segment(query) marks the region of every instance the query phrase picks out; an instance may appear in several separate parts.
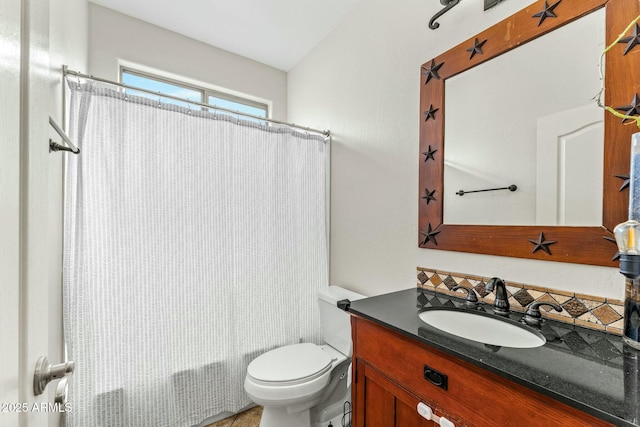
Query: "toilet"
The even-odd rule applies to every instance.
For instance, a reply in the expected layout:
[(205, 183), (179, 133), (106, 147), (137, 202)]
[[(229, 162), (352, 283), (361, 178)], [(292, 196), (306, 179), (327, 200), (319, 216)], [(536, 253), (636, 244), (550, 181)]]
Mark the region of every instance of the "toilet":
[(260, 427), (325, 427), (331, 422), (336, 427), (341, 426), (341, 420), (345, 406), (345, 402), (350, 401), (350, 376), (352, 347), (350, 317), (346, 312), (337, 307), (337, 302), (346, 299), (352, 301), (364, 298), (364, 296), (337, 286), (331, 286), (319, 292), (318, 299), (322, 332), (324, 344), (303, 343), (289, 345), (277, 348), (260, 355), (248, 365), (244, 386), (250, 400), (264, 407)]

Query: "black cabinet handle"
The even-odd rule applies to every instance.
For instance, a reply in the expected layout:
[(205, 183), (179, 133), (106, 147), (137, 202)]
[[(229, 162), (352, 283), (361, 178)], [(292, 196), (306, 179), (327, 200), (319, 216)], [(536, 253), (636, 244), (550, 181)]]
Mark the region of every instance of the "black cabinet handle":
[(436, 386), (446, 390), (448, 389), (448, 379), (447, 375), (440, 372), (424, 364), (424, 369), (423, 374), (425, 379), (430, 382)]

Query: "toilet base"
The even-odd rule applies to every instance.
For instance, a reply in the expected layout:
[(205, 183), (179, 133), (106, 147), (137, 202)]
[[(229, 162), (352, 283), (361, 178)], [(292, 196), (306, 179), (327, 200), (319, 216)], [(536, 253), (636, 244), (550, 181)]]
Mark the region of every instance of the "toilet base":
[(351, 427), (350, 420), (349, 416), (345, 417), (342, 415), (340, 415), (335, 417), (330, 420), (324, 422), (320, 422), (312, 424), (311, 427), (327, 427), (330, 425), (334, 427)]
[(311, 427), (310, 414), (310, 410), (301, 411), (293, 414), (289, 413), (285, 407), (264, 407), (259, 427)]
[[(331, 421), (334, 427), (341, 427), (343, 414), (351, 409), (349, 404), (346, 408), (344, 403), (350, 401), (351, 396), (350, 377), (349, 373), (351, 360), (344, 357), (332, 370), (330, 383), (325, 388), (322, 394), (301, 403), (287, 406), (272, 406), (267, 402), (262, 402), (254, 398), (255, 402), (264, 406), (263, 413), (259, 427), (327, 427)], [(338, 417), (339, 423), (332, 422)], [(344, 419), (351, 420), (349, 415)]]

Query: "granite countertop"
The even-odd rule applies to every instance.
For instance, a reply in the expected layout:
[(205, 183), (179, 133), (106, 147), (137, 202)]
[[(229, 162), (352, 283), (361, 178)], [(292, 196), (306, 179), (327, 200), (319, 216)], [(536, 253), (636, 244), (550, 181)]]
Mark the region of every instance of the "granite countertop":
[[(350, 312), (384, 326), (418, 341), (464, 360), (613, 424), (621, 426), (640, 426), (640, 352), (623, 345), (621, 337), (546, 319), (539, 330), (548, 341), (542, 347), (527, 349), (490, 346), (455, 336), (439, 330), (421, 321), (417, 314), (422, 310), (435, 307), (447, 307), (464, 309), (464, 299), (436, 293), (426, 289), (412, 288), (405, 290), (351, 302)], [(491, 305), (479, 304), (476, 309), (492, 313)], [(518, 322), (523, 313), (512, 313), (510, 317)]]

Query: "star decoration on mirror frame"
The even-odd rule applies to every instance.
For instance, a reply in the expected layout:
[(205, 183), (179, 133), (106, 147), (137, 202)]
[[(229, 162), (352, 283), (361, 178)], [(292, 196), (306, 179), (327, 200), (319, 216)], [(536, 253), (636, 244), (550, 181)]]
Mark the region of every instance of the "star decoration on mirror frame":
[(436, 64), (435, 59), (432, 59), (430, 66), (427, 68), (423, 67), (422, 75), (426, 75), (425, 85), (429, 83), (429, 81), (433, 78), (440, 79), (440, 77), (438, 73), (438, 71), (442, 66), (445, 63)]
[(474, 45), (470, 48), (465, 51), (470, 52), (470, 56), (469, 59), (471, 59), (477, 54), (483, 54), (482, 47), (487, 41), (487, 39), (486, 39), (481, 42), (479, 42), (478, 38), (475, 38)]
[(633, 29), (633, 32), (631, 36), (620, 39), (617, 43), (628, 43), (623, 54), (624, 56), (636, 46), (640, 44), (640, 24), (636, 23)]
[(543, 232), (541, 232), (538, 238), (538, 240), (533, 240), (529, 239), (529, 243), (530, 242), (535, 245), (533, 251), (532, 249), (532, 253), (534, 253), (541, 249), (547, 253), (547, 254), (552, 255), (552, 254), (549, 248), (550, 245), (557, 243), (557, 241), (551, 241), (545, 240), (545, 238)]
[(437, 246), (438, 244), (436, 240), (435, 236), (440, 233), (440, 231), (434, 230), (433, 231), (430, 222), (426, 231), (420, 231), (420, 233), (424, 236), (425, 236), (421, 243), (420, 242), (420, 246), (424, 246), (425, 245), (430, 241), (431, 241)]
[(435, 113), (439, 110), (438, 108), (434, 108), (432, 104), (431, 104), (428, 111), (424, 111), (423, 113), (425, 116), (425, 122), (431, 119), (435, 120)]
[(429, 189), (425, 189), (425, 195), (420, 197), (422, 198), (421, 199), (425, 200), (427, 205), (432, 201), (437, 201), (437, 199), (435, 197), (436, 190), (429, 191)]
[[(615, 238), (608, 236), (603, 236), (604, 239), (613, 243), (616, 247), (617, 249), (617, 243), (615, 239)], [(621, 254), (618, 249), (611, 260), (614, 261), (616, 261), (620, 259), (620, 256)]]
[(534, 18), (540, 18), (538, 25), (539, 27), (543, 23), (546, 18), (556, 18), (557, 16), (553, 10), (560, 4), (562, 0), (558, 0), (557, 2), (550, 6), (546, 0), (545, 0), (544, 5), (544, 9), (540, 12), (537, 13), (532, 16)]
[[(637, 93), (635, 93), (630, 105), (625, 106), (613, 107), (619, 111), (623, 111), (625, 115), (629, 116), (640, 115), (640, 98)], [(627, 119), (623, 119), (622, 122), (624, 123)]]
[(439, 150), (435, 149), (432, 149), (430, 144), (427, 151), (422, 153), (425, 157), (424, 162), (426, 162), (430, 159), (435, 161), (434, 154)]
[(624, 190), (625, 189), (629, 188), (630, 184), (630, 176), (628, 175), (614, 175), (615, 177), (623, 180), (623, 182), (621, 186), (618, 191), (620, 192)]

